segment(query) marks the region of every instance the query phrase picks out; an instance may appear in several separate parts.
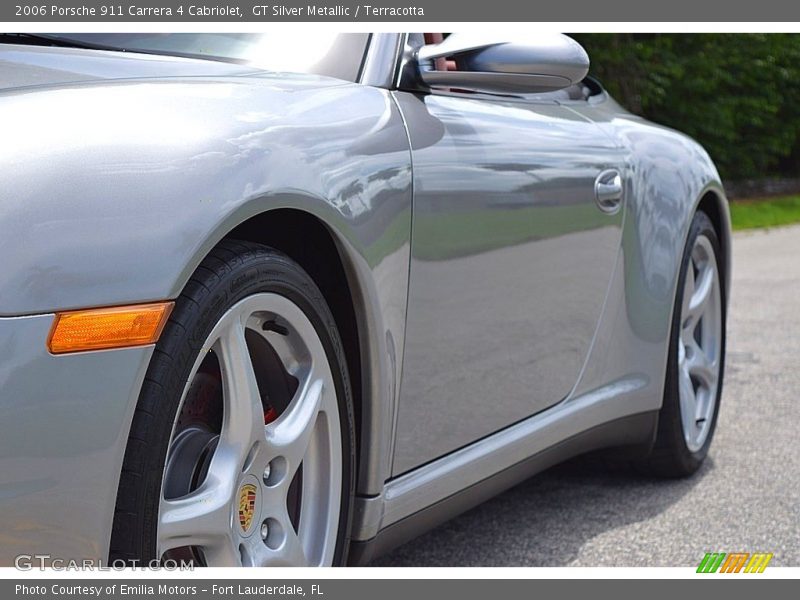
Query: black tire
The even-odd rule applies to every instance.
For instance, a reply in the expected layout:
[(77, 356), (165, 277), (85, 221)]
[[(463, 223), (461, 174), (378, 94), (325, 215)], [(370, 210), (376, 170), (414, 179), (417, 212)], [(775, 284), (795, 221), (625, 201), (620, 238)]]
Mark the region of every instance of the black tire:
[[(713, 437), (719, 412), (723, 383), (725, 355), (726, 305), (725, 275), (723, 270), (725, 262), (721, 253), (718, 237), (711, 220), (704, 212), (698, 210), (692, 221), (681, 263), (671, 326), (670, 342), (663, 401), (659, 414), (658, 425), (655, 442), (649, 456), (637, 465), (646, 473), (662, 477), (674, 478), (690, 476), (698, 470), (707, 456)], [(699, 236), (706, 236), (711, 244), (717, 261), (720, 290), (722, 298), (721, 309), (721, 340), (719, 382), (717, 388), (717, 395), (709, 433), (705, 442), (697, 451), (692, 452), (686, 444), (681, 423), (678, 383), (678, 337), (680, 333), (681, 307), (685, 284), (687, 268), (695, 242)]]
[(334, 565), (346, 565), (355, 485), (356, 450), (353, 401), (343, 346), (333, 317), (320, 291), (306, 272), (286, 255), (264, 245), (224, 239), (202, 262), (177, 300), (173, 311), (153, 354), (132, 421), (119, 484), (110, 547), (110, 559), (142, 564), (156, 561), (156, 532), (162, 477), (173, 425), (185, 385), (198, 354), (213, 327), (229, 308), (247, 296), (263, 292), (282, 294), (300, 307), (312, 323), (323, 344), (335, 379), (342, 436), (342, 502)]

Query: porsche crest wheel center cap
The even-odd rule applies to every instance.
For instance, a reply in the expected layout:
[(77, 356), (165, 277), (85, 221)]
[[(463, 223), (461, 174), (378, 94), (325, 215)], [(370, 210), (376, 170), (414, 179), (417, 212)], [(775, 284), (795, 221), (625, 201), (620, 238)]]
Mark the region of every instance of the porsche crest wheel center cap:
[(260, 512), (260, 499), (259, 488), (254, 477), (246, 479), (240, 486), (237, 496), (237, 511), (235, 517), (235, 522), (239, 529), (240, 534), (245, 537), (250, 535), (255, 528), (254, 525), (257, 520), (257, 516)]

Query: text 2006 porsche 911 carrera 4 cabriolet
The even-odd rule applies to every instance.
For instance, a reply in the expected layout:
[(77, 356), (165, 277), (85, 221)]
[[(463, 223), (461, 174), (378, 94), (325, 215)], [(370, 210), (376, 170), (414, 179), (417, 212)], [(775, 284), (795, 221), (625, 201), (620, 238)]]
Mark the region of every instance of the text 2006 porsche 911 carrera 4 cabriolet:
[(549, 33), (514, 39), (492, 34), (152, 34), (0, 35), (0, 208), (0, 563), (12, 564), (18, 555), (154, 564), (170, 559), (205, 565), (358, 565), (544, 468), (581, 453), (604, 448), (656, 476), (686, 476), (697, 470), (709, 451), (721, 399), (730, 267), (730, 224), (726, 199), (715, 166), (697, 142), (626, 112), (587, 73), (590, 59), (573, 39)]

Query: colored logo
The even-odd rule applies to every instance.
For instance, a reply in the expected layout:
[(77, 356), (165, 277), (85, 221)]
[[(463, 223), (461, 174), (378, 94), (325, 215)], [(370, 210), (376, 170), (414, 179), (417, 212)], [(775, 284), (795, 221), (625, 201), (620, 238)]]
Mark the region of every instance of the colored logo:
[(697, 568), (697, 573), (763, 573), (773, 556), (773, 553), (706, 553)]
[(244, 534), (249, 530), (255, 515), (256, 491), (256, 486), (248, 483), (244, 485), (240, 488), (239, 499), (239, 506), (238, 513), (240, 525)]

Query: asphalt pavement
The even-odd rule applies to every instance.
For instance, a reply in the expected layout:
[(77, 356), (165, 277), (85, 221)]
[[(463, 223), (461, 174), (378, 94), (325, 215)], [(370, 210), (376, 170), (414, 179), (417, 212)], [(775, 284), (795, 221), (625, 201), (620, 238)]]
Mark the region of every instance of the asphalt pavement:
[(732, 297), (729, 315), (727, 367), (719, 422), (710, 454), (701, 471), (688, 480), (652, 480), (623, 469), (607, 469), (590, 459), (578, 459), (545, 472), (420, 537), (373, 563), (382, 566), (696, 566), (706, 552), (773, 552), (772, 566), (800, 566), (800, 396), (800, 226), (735, 234)]

